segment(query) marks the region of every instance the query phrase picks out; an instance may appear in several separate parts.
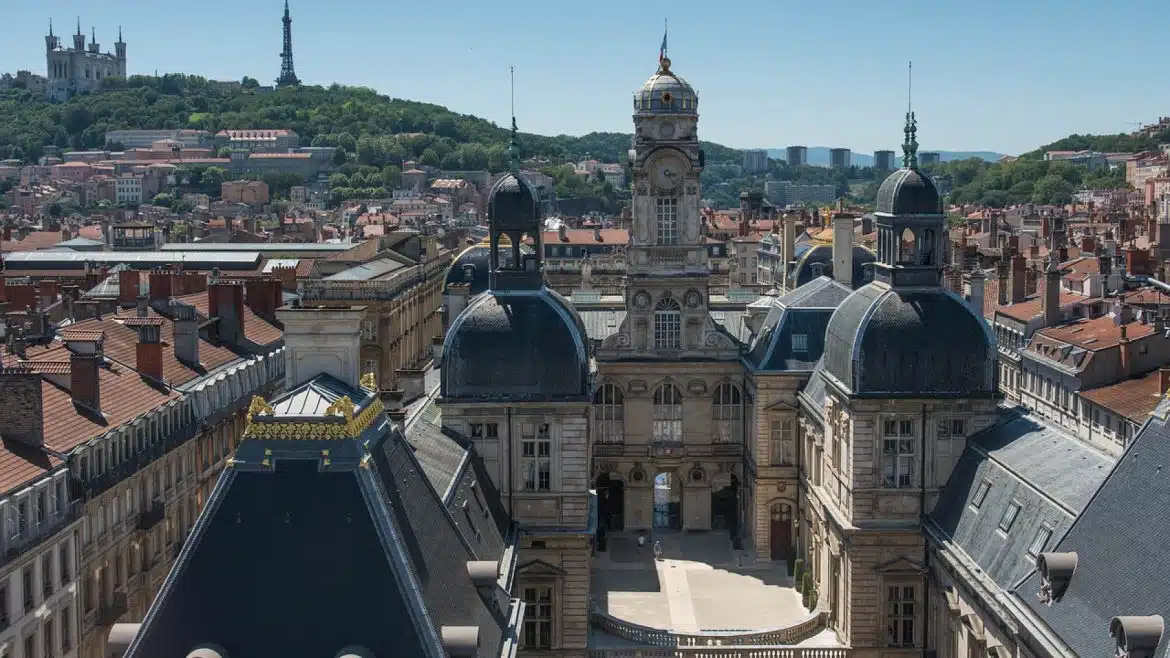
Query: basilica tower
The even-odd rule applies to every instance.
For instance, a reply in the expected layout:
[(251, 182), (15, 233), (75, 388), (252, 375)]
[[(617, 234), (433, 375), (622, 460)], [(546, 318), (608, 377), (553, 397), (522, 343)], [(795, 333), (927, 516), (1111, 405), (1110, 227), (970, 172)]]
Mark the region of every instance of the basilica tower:
[(701, 197), (700, 174), (705, 160), (697, 138), (698, 98), (694, 88), (672, 71), (670, 59), (662, 56), (656, 73), (634, 94), (634, 142), (629, 154), (633, 182), (632, 223), (627, 269), (627, 316), (618, 332), (606, 340), (598, 357), (605, 359), (654, 358), (676, 359), (697, 356), (737, 356), (737, 351), (731, 338), (717, 330), (708, 313), (709, 257), (701, 225), (700, 201)]

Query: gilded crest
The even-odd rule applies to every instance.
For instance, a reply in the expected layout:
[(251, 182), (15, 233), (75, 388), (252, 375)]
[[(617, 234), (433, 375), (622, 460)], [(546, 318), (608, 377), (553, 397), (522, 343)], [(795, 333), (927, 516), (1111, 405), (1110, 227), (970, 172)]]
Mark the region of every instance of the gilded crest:
[(342, 416), (348, 422), (354, 419), (355, 406), (351, 399), (347, 396), (343, 396), (327, 407), (325, 411), (326, 416), (332, 415), (337, 416)]
[(253, 395), (246, 415), (247, 421), (251, 422), (254, 416), (261, 413), (269, 415), (273, 415), (274, 411), (270, 405), (265, 400), (259, 396)]
[(377, 383), (376, 376), (373, 372), (369, 372), (362, 375), (360, 379), (360, 387), (366, 390), (373, 391), (377, 391), (378, 388)]

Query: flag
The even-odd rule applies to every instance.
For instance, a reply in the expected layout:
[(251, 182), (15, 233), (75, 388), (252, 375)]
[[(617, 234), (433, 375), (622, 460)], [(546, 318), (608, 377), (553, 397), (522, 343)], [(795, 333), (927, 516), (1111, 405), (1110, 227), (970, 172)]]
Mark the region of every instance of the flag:
[(660, 63), (666, 57), (667, 47), (667, 32), (664, 28), (664, 33), (662, 42), (660, 48), (659, 59)]

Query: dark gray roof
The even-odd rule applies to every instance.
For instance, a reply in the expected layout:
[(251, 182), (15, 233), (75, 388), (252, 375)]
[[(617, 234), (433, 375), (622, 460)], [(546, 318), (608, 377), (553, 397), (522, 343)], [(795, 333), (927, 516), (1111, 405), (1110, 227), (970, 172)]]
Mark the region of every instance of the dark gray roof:
[(994, 396), (996, 364), (993, 339), (985, 321), (973, 313), (967, 303), (955, 295), (940, 289), (909, 291), (874, 283), (855, 291), (837, 308), (828, 325), (825, 350), (826, 372), (853, 395), (883, 397), (906, 395), (932, 397)]
[(470, 400), (533, 400), (584, 399), (588, 397), (588, 352), (584, 325), (568, 301), (546, 287), (531, 292), (508, 294), (486, 293), (477, 297), (452, 323), (443, 347), (442, 394), (444, 398)]
[[(445, 281), (445, 287), (454, 283), (469, 283), (469, 295), (474, 296), (487, 290), (489, 286), (490, 260), (489, 255), (490, 247), (486, 244), (478, 244), (469, 247), (459, 254), (448, 271)], [(500, 254), (501, 266), (511, 267), (513, 258), (511, 249), (501, 249)], [(465, 269), (469, 265), (474, 267), (472, 278), (467, 279)], [(523, 245), (521, 249), (522, 253), (527, 254), (533, 253), (530, 247)]]
[(216, 267), (229, 270), (252, 270), (259, 266), (262, 256), (257, 250), (222, 253), (184, 253), (176, 251), (101, 251), (87, 252), (63, 249), (16, 252), (7, 253), (4, 258), (7, 268), (20, 270), (39, 269), (84, 269), (86, 264), (109, 265), (124, 263), (135, 269), (150, 269), (167, 265), (183, 266), (189, 269), (211, 269)]
[[(120, 295), (120, 278), (119, 273), (130, 268), (124, 264), (116, 264), (108, 270), (108, 276), (95, 286), (89, 290), (82, 293), (82, 297), (86, 298), (117, 299)], [(145, 294), (148, 290), (148, 281), (140, 280), (139, 285), (139, 290), (136, 295)]]
[[(1041, 603), (1036, 596), (1041, 582), (1035, 571), (1016, 589), (1017, 596), (1051, 627), (1078, 656), (1112, 655), (1116, 646), (1108, 631), (1112, 617), (1122, 615), (1159, 615), (1170, 620), (1170, 570), (1166, 570), (1166, 539), (1170, 534), (1170, 478), (1166, 478), (1170, 460), (1170, 401), (1163, 400), (1141, 432), (1136, 436), (1070, 529), (1051, 552), (1077, 552), (1078, 564), (1063, 599), (1050, 606)], [(1165, 633), (1154, 656), (1166, 656), (1170, 633)]]
[(808, 382), (804, 388), (798, 395), (798, 400), (802, 403), (801, 407), (823, 420), (824, 414), (824, 406), (826, 395), (826, 385), (824, 377), (824, 361), (823, 356), (815, 365)]
[[(826, 277), (820, 277), (775, 300), (745, 358), (752, 369), (768, 371), (811, 371), (823, 353), (826, 328), (835, 308), (850, 294), (850, 290), (842, 284)], [(803, 334), (805, 350), (797, 350), (792, 337)]]
[(352, 401), (359, 402), (369, 394), (364, 391), (358, 391), (329, 375), (320, 375), (271, 402), (275, 417), (323, 417), (327, 408), (342, 397), (349, 396)]
[[(819, 276), (832, 276), (833, 272), (832, 245), (811, 240), (796, 245), (793, 269), (797, 286), (803, 286)], [(873, 280), (874, 273), (872, 265), (876, 260), (876, 253), (865, 247), (854, 244), (852, 260), (853, 273), (851, 278), (852, 288), (856, 289)]]
[(205, 251), (283, 253), (336, 253), (346, 251), (358, 246), (360, 242), (295, 243), (228, 243), (195, 242), (191, 243), (166, 243), (159, 248), (163, 251), (185, 251), (196, 252)]
[(415, 456), (435, 491), (442, 498), (446, 499), (448, 493), (462, 469), (469, 453), (463, 446), (443, 433), (441, 422), (441, 411), (433, 398), (427, 401), (408, 425), (405, 437), (415, 451)]
[(404, 263), (389, 257), (374, 260), (342, 271), (338, 273), (325, 277), (325, 280), (347, 280), (362, 281), (375, 280), (405, 267)]
[(490, 191), (487, 206), (488, 224), (498, 230), (518, 227), (523, 228), (532, 225), (539, 231), (540, 211), (539, 195), (535, 188), (523, 174), (510, 172), (498, 179)]
[(941, 195), (932, 178), (916, 169), (904, 169), (894, 172), (884, 180), (878, 191), (875, 204), (875, 213), (894, 215), (939, 214), (943, 212)]
[[(931, 521), (1001, 587), (1009, 590), (1034, 568), (1035, 556), (1028, 552), (1043, 527), (1052, 534), (1041, 550), (1049, 550), (1070, 525), (1108, 473), (1113, 460), (1080, 440), (1017, 408), (1001, 408), (995, 424), (971, 437), (931, 515)], [(1020, 505), (1017, 517), (1007, 532), (1000, 531), (999, 526), (1009, 505)], [(978, 509), (972, 504), (986, 481), (987, 487)]]

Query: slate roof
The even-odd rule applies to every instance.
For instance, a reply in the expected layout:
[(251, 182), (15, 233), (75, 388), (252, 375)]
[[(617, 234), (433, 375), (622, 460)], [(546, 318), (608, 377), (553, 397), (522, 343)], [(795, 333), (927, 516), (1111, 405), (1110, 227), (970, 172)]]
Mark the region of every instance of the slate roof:
[(405, 267), (404, 263), (389, 257), (374, 260), (342, 271), (324, 278), (330, 280), (338, 281), (342, 280), (357, 281), (363, 281), (376, 280)]
[[(752, 368), (761, 371), (811, 371), (823, 353), (826, 330), (831, 316), (836, 308), (852, 291), (846, 286), (827, 277), (820, 277), (775, 300), (750, 347), (746, 360)], [(792, 338), (796, 335), (804, 335), (805, 350), (797, 350)]]
[[(1001, 587), (1009, 590), (1034, 568), (1035, 556), (1030, 550), (1044, 528), (1050, 537), (1040, 550), (1048, 550), (1069, 527), (1106, 476), (1112, 464), (1112, 459), (1085, 443), (1018, 407), (1000, 409), (996, 423), (970, 438), (931, 515), (931, 521)], [(1000, 528), (1005, 513), (1013, 503), (1021, 506), (1017, 516), (1006, 532)]]
[(798, 399), (802, 404), (802, 408), (814, 414), (817, 419), (824, 420), (824, 406), (826, 395), (826, 384), (824, 376), (824, 358), (822, 357), (815, 365), (808, 382), (802, 391), (798, 392)]
[(880, 186), (875, 200), (875, 213), (890, 215), (941, 214), (943, 211), (941, 195), (932, 178), (916, 169), (903, 168), (890, 174)]
[[(1050, 606), (1041, 603), (1037, 597), (1041, 579), (1034, 571), (1014, 590), (1019, 599), (1047, 624), (1079, 656), (1112, 655), (1116, 645), (1108, 630), (1112, 617), (1122, 615), (1158, 615), (1170, 619), (1170, 572), (1166, 568), (1166, 537), (1170, 535), (1170, 481), (1165, 474), (1170, 461), (1170, 401), (1163, 401), (1133, 441), (1069, 530), (1051, 552), (1077, 552), (1078, 564), (1063, 599)], [(1170, 633), (1164, 633), (1154, 656), (1165, 656), (1170, 639)]]
[[(519, 604), (500, 590), (486, 594), (478, 592), (468, 576), (466, 563), (478, 559), (508, 561), (506, 547), (492, 515), (473, 517), (456, 508), (467, 517), (457, 522), (425, 476), (411, 446), (385, 415), (378, 415), (356, 439), (243, 439), (230, 468), (225, 470), (125, 657), (130, 658), (183, 655), (202, 642), (222, 646), (229, 655), (333, 655), (344, 646), (359, 645), (379, 656), (443, 656), (438, 643), (442, 626), (479, 626), (481, 658), (511, 655), (515, 651)], [(277, 428), (283, 423), (302, 424), (324, 414), (323, 403), (346, 395), (355, 403), (357, 416), (376, 396), (323, 374), (270, 402), (274, 412), (265, 423)], [(476, 546), (467, 542), (478, 533), (482, 539)], [(311, 633), (288, 632), (295, 628), (313, 628)]]
[[(805, 242), (795, 245), (795, 262), (793, 266), (793, 273), (798, 289), (821, 275), (833, 276), (832, 244), (810, 240)], [(876, 260), (876, 253), (864, 246), (854, 245), (852, 259), (853, 272), (851, 279), (852, 288), (857, 289), (873, 279), (873, 264)]]
[(463, 468), (469, 453), (467, 449), (443, 433), (441, 422), (441, 410), (431, 397), (418, 412), (413, 421), (407, 425), (406, 437), (434, 490), (445, 499)]

